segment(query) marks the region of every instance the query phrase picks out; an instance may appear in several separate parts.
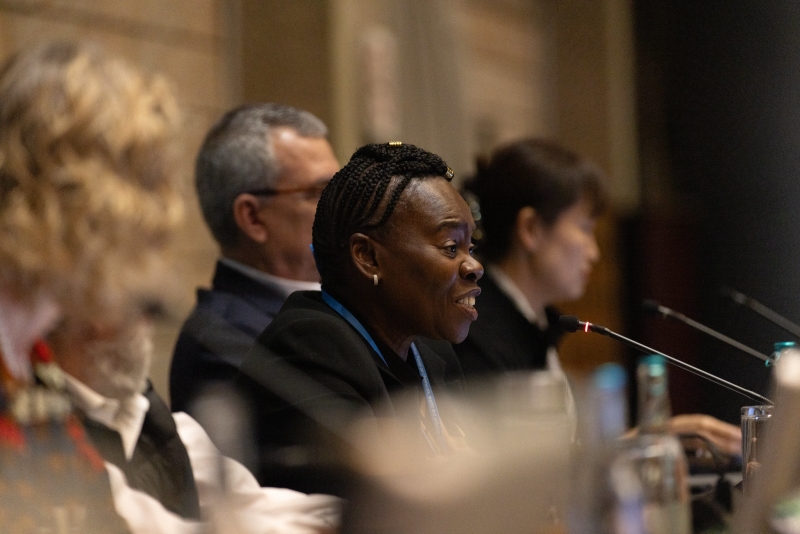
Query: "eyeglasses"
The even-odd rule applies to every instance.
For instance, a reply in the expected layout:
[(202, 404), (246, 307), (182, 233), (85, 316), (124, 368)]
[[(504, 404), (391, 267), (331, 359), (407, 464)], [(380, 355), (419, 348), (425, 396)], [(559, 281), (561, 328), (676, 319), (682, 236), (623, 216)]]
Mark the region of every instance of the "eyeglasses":
[(291, 188), (281, 189), (267, 188), (248, 191), (245, 193), (257, 196), (262, 196), (267, 197), (302, 193), (303, 199), (319, 201), (323, 191), (328, 184), (328, 182), (324, 182), (322, 183), (318, 183), (311, 186)]

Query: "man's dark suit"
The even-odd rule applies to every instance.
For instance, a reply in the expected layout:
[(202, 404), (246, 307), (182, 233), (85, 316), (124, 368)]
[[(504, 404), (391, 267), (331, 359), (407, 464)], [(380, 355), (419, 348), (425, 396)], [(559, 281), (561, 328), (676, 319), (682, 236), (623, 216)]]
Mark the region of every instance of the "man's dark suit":
[[(261, 484), (286, 487), (306, 492), (321, 492), (343, 495), (340, 474), (318, 469), (332, 449), (328, 440), (339, 441), (347, 424), (359, 416), (400, 419), (393, 395), (403, 392), (421, 400), (421, 379), (414, 368), (376, 340), (390, 365), (385, 364), (359, 333), (323, 301), (319, 292), (305, 291), (291, 294), (280, 312), (262, 334), (242, 365), (237, 383), (248, 398), (253, 411), (256, 437), (262, 460), (256, 475)], [(458, 388), (462, 377), (458, 363), (448, 343), (424, 341), (417, 339), (416, 344), (433, 387)], [(418, 408), (411, 428), (421, 436)], [(304, 467), (296, 466), (304, 456), (312, 460)], [(284, 461), (288, 452), (292, 452), (292, 467)]]
[[(553, 327), (544, 332), (537, 326), (530, 323), (487, 274), (479, 282), (482, 292), (475, 302), (479, 317), (471, 326), (465, 341), (453, 347), (458, 357), (465, 376), (470, 377), (508, 371), (545, 369), (547, 362), (546, 355), (548, 347), (555, 345), (560, 337), (560, 333)], [(549, 325), (557, 325), (558, 312), (553, 308), (546, 308)]]
[(192, 401), (204, 387), (222, 382), (231, 383), (249, 348), (248, 343), (229, 344), (216, 338), (219, 330), (209, 329), (207, 325), (209, 316), (214, 317), (216, 323), (228, 326), (237, 333), (245, 334), (243, 339), (253, 342), (275, 316), (285, 300), (285, 296), (273, 288), (261, 283), (218, 261), (211, 290), (199, 289), (197, 293), (198, 304), (185, 323), (175, 346), (170, 372), (171, 411), (185, 411), (190, 414)]

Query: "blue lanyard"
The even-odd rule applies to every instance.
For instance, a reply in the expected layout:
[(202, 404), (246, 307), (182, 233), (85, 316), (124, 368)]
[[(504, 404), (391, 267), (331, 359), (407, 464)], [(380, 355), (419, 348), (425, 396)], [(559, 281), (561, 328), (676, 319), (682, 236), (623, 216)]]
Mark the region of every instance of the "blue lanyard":
[[(446, 445), (444, 439), (440, 417), (430, 381), (418, 350), (412, 341), (411, 348), (419, 373), (422, 379), (423, 388), (429, 413), (436, 435), (440, 447), (443, 454), (447, 451)], [(385, 365), (388, 367), (386, 360), (374, 340), (357, 318), (339, 302), (323, 289), (321, 293), (324, 302), (340, 315), (352, 326), (357, 330), (379, 356)]]

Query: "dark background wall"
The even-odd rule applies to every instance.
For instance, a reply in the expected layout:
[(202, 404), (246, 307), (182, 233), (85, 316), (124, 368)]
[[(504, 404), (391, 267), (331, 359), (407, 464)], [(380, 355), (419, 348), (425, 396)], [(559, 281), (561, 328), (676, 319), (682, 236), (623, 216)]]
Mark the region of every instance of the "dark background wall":
[[(632, 226), (629, 243), (629, 256), (643, 255), (631, 268), (631, 302), (651, 296), (765, 353), (771, 352), (772, 343), (793, 338), (745, 308), (737, 308), (718, 295), (723, 284), (746, 293), (793, 320), (800, 321), (800, 232), (798, 225), (800, 195), (800, 4), (792, 1), (676, 2), (657, 0), (637, 0), (635, 9), (638, 59), (642, 165), (645, 209)], [(770, 372), (757, 360), (712, 340), (680, 332), (685, 339), (678, 344), (674, 333), (682, 330), (659, 319), (630, 318), (635, 331), (647, 341), (669, 344), (667, 350), (729, 380), (762, 393), (768, 393)], [(732, 421), (738, 420), (738, 407), (754, 402), (714, 385), (701, 384), (676, 370), (674, 399), (681, 409), (700, 409)]]

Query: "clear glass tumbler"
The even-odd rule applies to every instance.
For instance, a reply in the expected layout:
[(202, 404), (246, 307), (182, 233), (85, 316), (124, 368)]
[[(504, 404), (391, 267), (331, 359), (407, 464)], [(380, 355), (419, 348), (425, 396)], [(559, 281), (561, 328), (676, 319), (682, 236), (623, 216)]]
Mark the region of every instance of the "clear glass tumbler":
[(741, 407), (742, 449), (742, 463), (743, 488), (746, 493), (753, 479), (761, 464), (760, 447), (763, 441), (769, 421), (772, 417), (773, 405), (758, 405)]

